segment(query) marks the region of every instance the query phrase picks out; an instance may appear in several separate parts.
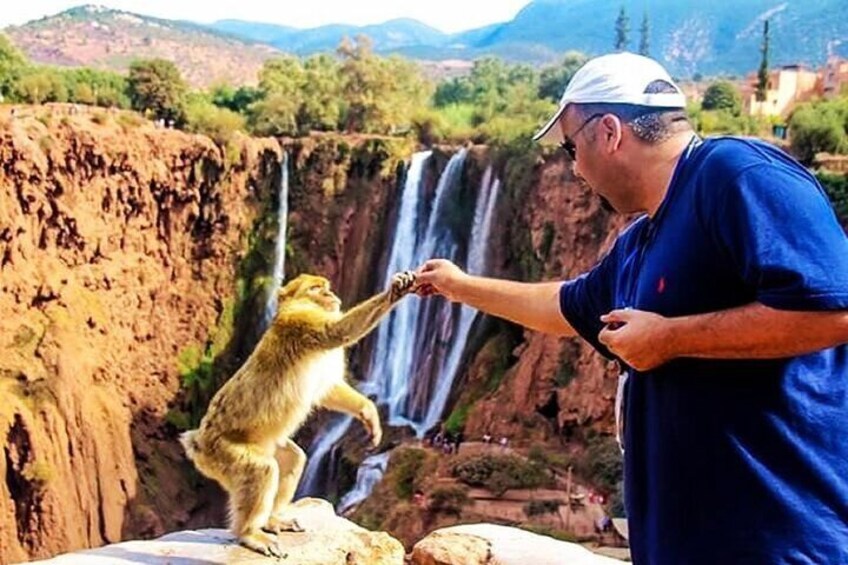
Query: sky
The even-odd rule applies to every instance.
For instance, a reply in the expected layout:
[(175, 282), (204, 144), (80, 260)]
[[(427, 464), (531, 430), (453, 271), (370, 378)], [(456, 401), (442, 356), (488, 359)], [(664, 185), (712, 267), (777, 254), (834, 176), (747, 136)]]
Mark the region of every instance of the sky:
[(87, 2), (83, 0), (0, 0), (0, 27), (23, 24), (31, 20), (58, 13), (72, 7), (87, 3), (101, 4), (111, 8), (168, 19), (177, 19), (208, 23), (221, 19), (236, 19), (306, 28), (335, 23), (362, 25), (377, 23), (400, 17), (413, 18), (448, 33), (467, 30), (498, 22), (508, 21), (531, 0), (283, 0), (138, 0), (109, 0), (105, 2)]

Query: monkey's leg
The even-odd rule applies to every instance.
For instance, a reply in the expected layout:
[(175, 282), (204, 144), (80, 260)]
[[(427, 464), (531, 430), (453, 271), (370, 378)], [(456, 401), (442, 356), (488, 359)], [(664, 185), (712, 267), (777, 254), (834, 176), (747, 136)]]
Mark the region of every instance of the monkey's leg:
[(279, 469), (279, 482), (270, 518), (263, 528), (267, 532), (277, 533), (285, 531), (300, 532), (304, 531), (295, 518), (287, 517), (286, 513), (291, 502), (305, 466), (307, 458), (303, 450), (291, 439), (287, 439), (285, 443), (277, 448), (275, 456)]
[(380, 444), (382, 436), (382, 430), (378, 411), (373, 402), (347, 383), (343, 381), (334, 385), (320, 402), (321, 406), (331, 410), (343, 412), (356, 418), (364, 425), (371, 437), (372, 444), (375, 448)]
[(282, 553), (276, 543), (275, 538), (262, 531), (262, 527), (266, 524), (271, 514), (279, 480), (279, 471), (276, 459), (259, 449), (227, 442), (226, 453), (221, 459), (227, 459), (227, 473), (231, 478), (230, 504), (231, 502), (232, 528), (241, 545), (265, 555), (273, 557), (282, 557)]

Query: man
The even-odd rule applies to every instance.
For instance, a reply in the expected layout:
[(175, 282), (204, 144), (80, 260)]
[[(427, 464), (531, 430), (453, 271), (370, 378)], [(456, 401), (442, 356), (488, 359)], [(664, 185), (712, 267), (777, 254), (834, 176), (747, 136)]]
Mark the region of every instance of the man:
[(557, 112), (536, 137), (560, 143), (573, 159), (574, 171), (619, 213), (644, 213), (620, 235), (610, 252), (589, 273), (568, 282), (524, 283), (469, 276), (447, 260), (430, 260), (419, 269), (420, 288), (540, 331), (566, 336), (580, 335), (606, 356), (620, 361), (629, 376), (624, 389), (625, 496), (633, 561), (638, 564), (848, 563), (848, 347), (848, 242), (816, 180), (792, 159), (764, 142), (731, 138), (700, 140), (686, 121), (684, 95), (657, 62), (627, 52), (595, 58), (578, 71), (565, 89)]

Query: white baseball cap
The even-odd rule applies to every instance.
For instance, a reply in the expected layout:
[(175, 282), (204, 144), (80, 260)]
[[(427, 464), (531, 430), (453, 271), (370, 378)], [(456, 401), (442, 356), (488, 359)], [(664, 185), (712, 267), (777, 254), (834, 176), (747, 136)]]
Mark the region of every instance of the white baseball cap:
[[(615, 103), (667, 108), (686, 108), (685, 96), (666, 71), (658, 62), (647, 57), (627, 52), (620, 52), (591, 59), (578, 70), (569, 82), (560, 100), (558, 109), (551, 119), (534, 135), (533, 140), (547, 142), (563, 142), (563, 136), (559, 127), (554, 127), (570, 103)], [(648, 87), (657, 81), (667, 82), (666, 92), (654, 92)]]

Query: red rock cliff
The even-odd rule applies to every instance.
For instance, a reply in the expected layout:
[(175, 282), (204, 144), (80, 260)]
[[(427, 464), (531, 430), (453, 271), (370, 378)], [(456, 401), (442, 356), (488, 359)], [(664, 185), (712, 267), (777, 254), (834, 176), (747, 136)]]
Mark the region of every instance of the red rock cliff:
[[(280, 148), (274, 140), (236, 140), (224, 151), (206, 138), (154, 127), (131, 114), (20, 107), (0, 114), (0, 390), (0, 434), (5, 448), (0, 457), (0, 562), (13, 562), (159, 532), (185, 519), (194, 495), (189, 475), (166, 472), (180, 456), (172, 442), (162, 442), (162, 423), (180, 388), (179, 355), (189, 348), (203, 347), (225, 323), (228, 297), (234, 296), (236, 269), (261, 199), (267, 199), (278, 171)], [(170, 508), (171, 512), (153, 512), (151, 506)]]

